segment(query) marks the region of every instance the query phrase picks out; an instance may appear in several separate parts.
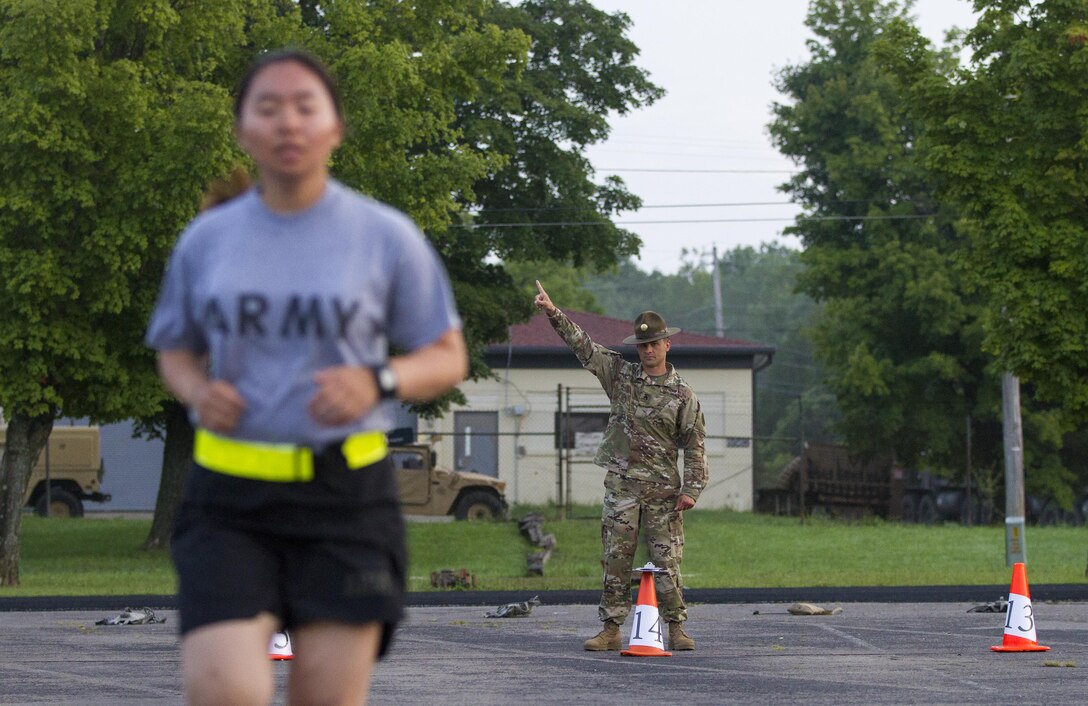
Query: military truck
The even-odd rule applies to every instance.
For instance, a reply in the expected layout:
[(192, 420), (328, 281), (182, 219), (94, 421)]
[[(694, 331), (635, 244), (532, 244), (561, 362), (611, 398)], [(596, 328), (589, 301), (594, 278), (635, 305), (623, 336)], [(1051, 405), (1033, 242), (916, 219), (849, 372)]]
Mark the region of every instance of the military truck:
[(460, 520), (482, 520), (505, 519), (508, 511), (504, 493), (506, 483), (480, 473), (455, 471), (436, 467), (436, 453), (427, 444), (408, 444), (390, 447), (390, 457), (395, 469), (403, 512), (407, 515), (451, 515)]
[[(96, 426), (54, 426), (47, 445), (33, 467), (23, 500), (23, 506), (32, 508), (39, 516), (66, 517), (81, 517), (84, 513), (83, 501), (108, 502), (111, 496), (101, 493), (101, 482), (104, 471), (100, 448), (100, 429)], [(0, 424), (0, 454), (6, 440), (6, 427)]]

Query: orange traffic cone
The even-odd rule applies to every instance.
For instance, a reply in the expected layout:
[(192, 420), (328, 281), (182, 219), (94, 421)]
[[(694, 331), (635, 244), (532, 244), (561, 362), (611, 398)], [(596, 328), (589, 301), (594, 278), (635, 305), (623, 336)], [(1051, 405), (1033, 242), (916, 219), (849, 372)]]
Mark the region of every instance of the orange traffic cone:
[(649, 562), (640, 569), (641, 577), (630, 640), (628, 649), (620, 653), (625, 656), (672, 656), (671, 652), (665, 652), (662, 625), (657, 604), (654, 574), (666, 571)]
[(999, 646), (991, 646), (991, 650), (999, 652), (1025, 652), (1048, 651), (1050, 647), (1037, 644), (1035, 620), (1031, 603), (1024, 563), (1018, 562), (1013, 565), (1012, 581), (1008, 599), (1007, 615), (1004, 627), (1003, 644)]
[(274, 633), (268, 649), (269, 659), (279, 661), (286, 660), (290, 660), (294, 658), (289, 633), (285, 630)]

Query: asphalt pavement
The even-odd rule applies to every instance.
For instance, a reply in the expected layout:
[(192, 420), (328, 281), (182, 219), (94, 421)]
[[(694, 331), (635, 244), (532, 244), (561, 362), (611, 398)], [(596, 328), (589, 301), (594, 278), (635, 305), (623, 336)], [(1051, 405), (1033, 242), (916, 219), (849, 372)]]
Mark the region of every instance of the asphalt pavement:
[[(582, 651), (581, 642), (598, 630), (595, 605), (578, 594), (541, 594), (542, 603), (526, 617), (486, 618), (500, 604), (488, 599), (530, 597), (510, 594), (446, 594), (445, 605), (428, 605), (417, 596), (396, 636), (390, 655), (376, 668), (371, 691), (371, 704), (473, 704), (483, 706), (517, 704), (782, 704), (954, 704), (958, 706), (1020, 703), (1081, 704), (1088, 701), (1088, 600), (1080, 584), (1067, 596), (1046, 586), (1031, 587), (1039, 643), (1052, 647), (1049, 652), (998, 654), (988, 648), (1002, 643), (1005, 614), (968, 611), (977, 604), (972, 591), (942, 601), (942, 593), (914, 593), (915, 600), (852, 600), (835, 600), (836, 595), (850, 597), (849, 589), (780, 589), (794, 594), (757, 600), (707, 601), (708, 593), (691, 591), (688, 631), (697, 641), (697, 650), (666, 657), (642, 658)], [(9, 599), (0, 600), (0, 704), (80, 704), (85, 706), (182, 703), (176, 611), (169, 607), (154, 610), (165, 624), (130, 626), (95, 626), (95, 620), (113, 617), (136, 597), (98, 599), (65, 610), (19, 607)], [(828, 616), (794, 616), (785, 610), (792, 601), (811, 601), (843, 612)], [(276, 663), (276, 704), (283, 703), (290, 662)], [(980, 600), (993, 601), (1008, 591), (975, 586)], [(621, 632), (626, 645), (630, 635), (630, 618)]]

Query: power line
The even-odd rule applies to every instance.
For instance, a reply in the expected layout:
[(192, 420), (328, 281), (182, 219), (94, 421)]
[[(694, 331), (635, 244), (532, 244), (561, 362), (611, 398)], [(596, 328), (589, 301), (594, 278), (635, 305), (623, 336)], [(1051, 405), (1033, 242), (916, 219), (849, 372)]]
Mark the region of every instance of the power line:
[(710, 173), (733, 174), (795, 174), (800, 173), (800, 170), (767, 170), (745, 169), (683, 169), (661, 168), (623, 168), (601, 167), (595, 170), (599, 172), (631, 172), (654, 173)]
[(614, 223), (610, 221), (567, 221), (516, 223), (453, 224), (448, 227), (470, 229), (562, 227), (602, 226), (611, 225), (618, 226), (664, 224), (746, 223), (767, 222), (833, 222), (837, 221), (848, 222), (909, 220), (932, 218), (939, 214), (915, 214), (909, 215), (865, 216), (798, 216), (794, 218), (771, 217), (767, 218), (692, 219), (622, 221)]
[[(799, 205), (791, 201), (768, 202), (735, 202), (680, 204), (666, 204), (644, 205), (632, 210), (653, 209), (732, 207), (773, 206)], [(564, 212), (568, 211), (598, 213), (591, 207), (511, 207), (507, 208), (486, 208), (487, 213), (506, 212)], [(850, 202), (835, 202), (839, 203), (852, 203)]]

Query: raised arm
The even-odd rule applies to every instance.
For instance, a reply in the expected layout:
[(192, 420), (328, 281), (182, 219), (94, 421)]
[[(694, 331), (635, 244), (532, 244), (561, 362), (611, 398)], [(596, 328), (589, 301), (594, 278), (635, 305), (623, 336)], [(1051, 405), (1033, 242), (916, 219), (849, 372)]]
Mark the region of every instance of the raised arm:
[(533, 303), (546, 314), (549, 322), (557, 333), (574, 353), (582, 366), (596, 376), (607, 394), (611, 398), (616, 372), (623, 363), (622, 357), (614, 351), (593, 342), (589, 335), (580, 327), (572, 321), (555, 305), (538, 279), (536, 283), (538, 292)]

